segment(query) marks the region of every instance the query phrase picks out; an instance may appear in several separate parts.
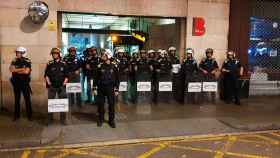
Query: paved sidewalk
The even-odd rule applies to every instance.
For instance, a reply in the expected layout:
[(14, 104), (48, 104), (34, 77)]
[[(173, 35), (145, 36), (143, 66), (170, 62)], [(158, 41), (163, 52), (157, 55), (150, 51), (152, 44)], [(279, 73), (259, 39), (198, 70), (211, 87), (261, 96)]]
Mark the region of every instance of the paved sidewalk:
[(9, 148), (34, 146), (89, 143), (134, 139), (151, 138), (177, 136), (183, 136), (203, 134), (211, 134), (228, 133), (246, 131), (252, 131), (276, 129), (280, 129), (280, 118), (279, 114), (280, 108), (279, 101), (279, 97), (259, 97), (257, 98), (252, 98), (243, 101), (243, 106), (227, 105), (220, 102), (215, 105), (166, 105), (162, 104), (149, 107), (125, 106), (117, 108), (117, 129), (112, 129), (106, 124), (99, 129), (96, 125), (96, 116), (94, 115), (96, 108), (92, 106), (86, 106), (73, 114), (72, 124), (66, 126), (56, 123), (47, 127), (45, 120), (45, 114), (37, 113), (35, 116), (35, 121), (30, 122), (23, 118), (17, 122), (11, 122), (10, 112), (0, 112), (0, 148)]

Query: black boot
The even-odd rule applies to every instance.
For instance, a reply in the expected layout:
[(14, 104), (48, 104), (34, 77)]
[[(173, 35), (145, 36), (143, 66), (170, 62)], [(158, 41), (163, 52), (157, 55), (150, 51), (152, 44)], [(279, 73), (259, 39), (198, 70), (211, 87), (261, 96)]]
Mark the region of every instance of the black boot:
[(116, 128), (116, 124), (115, 121), (109, 121), (109, 126), (112, 128)]

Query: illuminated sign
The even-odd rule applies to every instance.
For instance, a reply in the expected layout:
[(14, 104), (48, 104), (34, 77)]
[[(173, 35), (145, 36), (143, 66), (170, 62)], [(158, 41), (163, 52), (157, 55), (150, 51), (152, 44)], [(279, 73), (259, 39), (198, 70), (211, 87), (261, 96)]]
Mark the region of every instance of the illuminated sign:
[(140, 36), (142, 35), (138, 34), (132, 32), (132, 36), (137, 39), (143, 42), (145, 42), (146, 38), (145, 40), (145, 36)]

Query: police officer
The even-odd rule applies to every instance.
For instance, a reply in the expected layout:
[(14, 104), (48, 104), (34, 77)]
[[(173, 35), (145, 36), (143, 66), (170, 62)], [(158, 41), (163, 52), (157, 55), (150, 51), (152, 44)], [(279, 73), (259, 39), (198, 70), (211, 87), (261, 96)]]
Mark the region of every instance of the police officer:
[(93, 81), (96, 80), (97, 76), (97, 71), (99, 63), (99, 58), (97, 53), (97, 49), (94, 47), (90, 47), (92, 48), (88, 48), (88, 54), (85, 59), (84, 66), (85, 64), (85, 69), (84, 71), (86, 76), (87, 82), (87, 96), (88, 98), (86, 102), (89, 103), (93, 102), (92, 101), (92, 89)]
[(16, 56), (12, 61), (10, 66), (9, 69), (12, 74), (12, 76), (10, 80), (13, 86), (15, 101), (14, 117), (14, 121), (18, 120), (20, 117), (20, 103), (21, 93), (23, 94), (26, 106), (27, 117), (31, 122), (32, 118), (32, 114), (31, 97), (30, 79), (31, 69), (31, 63), (30, 59), (26, 58), (26, 48), (22, 47), (18, 47), (15, 51), (16, 52)]
[[(76, 52), (76, 48), (75, 47), (72, 47), (68, 48), (68, 53), (63, 59), (67, 67), (69, 83), (80, 83), (80, 74), (82, 63), (80, 59), (78, 57)], [(76, 95), (76, 99), (75, 98), (74, 94), (69, 94), (70, 104), (73, 105), (75, 101), (76, 100), (76, 104), (79, 106), (77, 107), (81, 107), (81, 93), (77, 93)]]
[[(119, 48), (117, 51), (117, 53), (116, 58), (118, 63), (119, 77), (120, 82), (126, 82), (126, 83), (128, 82), (129, 74), (129, 68), (130, 62), (129, 64), (129, 59), (123, 48)], [(121, 94), (121, 99), (124, 104), (128, 104), (128, 95), (127, 91), (120, 92)]]
[[(214, 52), (212, 48), (209, 48), (205, 50), (206, 57), (200, 62), (199, 67), (199, 68), (203, 75), (204, 81), (211, 82), (217, 81), (218, 76), (217, 76), (219, 69), (218, 63), (216, 61), (214, 57), (213, 59), (213, 54)], [(216, 94), (215, 92), (211, 92), (211, 99), (213, 103), (215, 102)], [(207, 99), (209, 98), (208, 95), (206, 95)], [(209, 94), (208, 92), (207, 94)]]
[(132, 56), (130, 60), (129, 71), (129, 83), (128, 85), (129, 89), (128, 87), (129, 93), (129, 100), (133, 103), (135, 104), (137, 100), (137, 98), (136, 93), (137, 95), (136, 88), (136, 78), (135, 67), (138, 60), (138, 52), (136, 51), (135, 50), (132, 54)]
[(239, 60), (235, 58), (235, 54), (233, 51), (229, 51), (228, 53), (227, 51), (227, 58), (224, 62), (222, 66), (222, 72), (224, 76), (223, 75), (224, 82), (223, 80), (224, 86), (225, 103), (231, 103), (234, 98), (234, 102), (236, 105), (240, 105), (239, 91), (239, 87), (238, 80), (243, 74), (243, 68)]
[(193, 56), (194, 52), (195, 51), (191, 48), (187, 48), (185, 58), (182, 65), (182, 74), (184, 77), (184, 82), (185, 80), (184, 87), (185, 87), (184, 92), (186, 92), (186, 98), (185, 102), (190, 103), (195, 103), (197, 100), (197, 95), (193, 94), (195, 93), (188, 92), (188, 86), (189, 82), (196, 82), (196, 77), (198, 70), (198, 66), (196, 61)]
[(151, 79), (152, 85), (152, 100), (155, 104), (157, 101), (157, 91), (158, 87), (157, 82), (157, 76), (155, 70), (158, 65), (155, 54), (155, 51), (151, 49), (152, 50), (148, 50), (148, 61), (151, 66), (152, 64), (153, 69), (154, 68), (152, 72), (152, 81)]
[(116, 128), (115, 119), (115, 98), (118, 94), (119, 82), (119, 76), (117, 68), (117, 65), (113, 64), (110, 59), (111, 59), (111, 55), (110, 52), (107, 52), (101, 56), (101, 62), (98, 66), (98, 71), (97, 80), (94, 84), (94, 90), (95, 96), (97, 93), (98, 109), (98, 116), (97, 127), (101, 127), (104, 121), (105, 109), (104, 110), (105, 99), (109, 100), (108, 101), (109, 107), (109, 123), (110, 127), (115, 128)]
[[(168, 54), (166, 50), (162, 50), (162, 51), (158, 60), (157, 61), (156, 67), (154, 67), (156, 75), (156, 84), (154, 85), (157, 85), (155, 97), (155, 101), (156, 103), (158, 99), (159, 89), (159, 82), (170, 82), (171, 80), (171, 73), (172, 65), (169, 59), (168, 58)], [(167, 92), (162, 92), (160, 93), (164, 95), (161, 96), (161, 99), (167, 102), (169, 102), (169, 96)]]
[[(49, 61), (46, 67), (45, 71), (45, 75), (46, 86), (48, 90), (48, 99), (54, 99), (57, 97), (56, 96), (60, 99), (67, 98), (66, 91), (66, 84), (68, 81), (67, 71), (66, 68), (66, 64), (62, 61), (61, 56), (61, 50), (58, 48), (52, 48), (51, 50), (51, 54), (53, 59)], [(66, 114), (64, 113), (60, 113), (60, 120), (62, 124), (66, 124)], [(51, 123), (53, 120), (53, 113), (49, 114), (49, 122), (47, 123)]]
[[(152, 76), (154, 69), (153, 70), (153, 65), (149, 62), (147, 54), (145, 50), (141, 50), (140, 53), (140, 58), (138, 59), (134, 68), (136, 75), (136, 81), (139, 82), (151, 82), (152, 80)], [(152, 94), (149, 92), (137, 92), (137, 101), (146, 102), (146, 103), (151, 101), (152, 98), (148, 97)]]
[(183, 103), (183, 100), (180, 100), (180, 95), (182, 96), (181, 92), (180, 88), (181, 90), (182, 81), (180, 77), (181, 76), (180, 74), (181, 70), (180, 72), (181, 67), (179, 59), (176, 55), (176, 48), (174, 46), (170, 46), (168, 50), (168, 57), (172, 65), (172, 85), (173, 97), (177, 102), (182, 103)]

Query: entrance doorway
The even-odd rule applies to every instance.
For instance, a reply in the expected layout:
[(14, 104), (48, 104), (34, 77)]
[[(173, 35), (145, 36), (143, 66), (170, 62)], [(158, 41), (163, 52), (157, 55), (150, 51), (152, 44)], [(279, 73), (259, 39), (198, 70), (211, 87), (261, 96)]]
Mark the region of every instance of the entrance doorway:
[[(60, 22), (61, 26), (61, 43), (63, 54), (67, 54), (67, 48), (73, 46), (77, 48), (77, 53), (79, 57), (83, 57), (83, 50), (92, 46), (96, 47), (99, 53), (103, 49), (109, 49), (114, 53), (117, 48), (124, 48), (128, 55), (132, 55), (133, 52), (137, 52), (142, 49), (148, 50), (151, 49), (155, 50), (162, 49), (167, 50), (170, 46), (174, 46), (179, 50), (184, 48), (185, 38), (185, 30), (186, 18), (182, 18), (150, 17), (122, 16), (104, 15), (88, 13), (90, 14), (82, 13), (69, 13), (63, 12), (58, 16), (62, 18)], [(83, 100), (87, 99), (86, 93), (84, 91)], [(181, 51), (177, 51), (177, 55), (179, 56)]]

